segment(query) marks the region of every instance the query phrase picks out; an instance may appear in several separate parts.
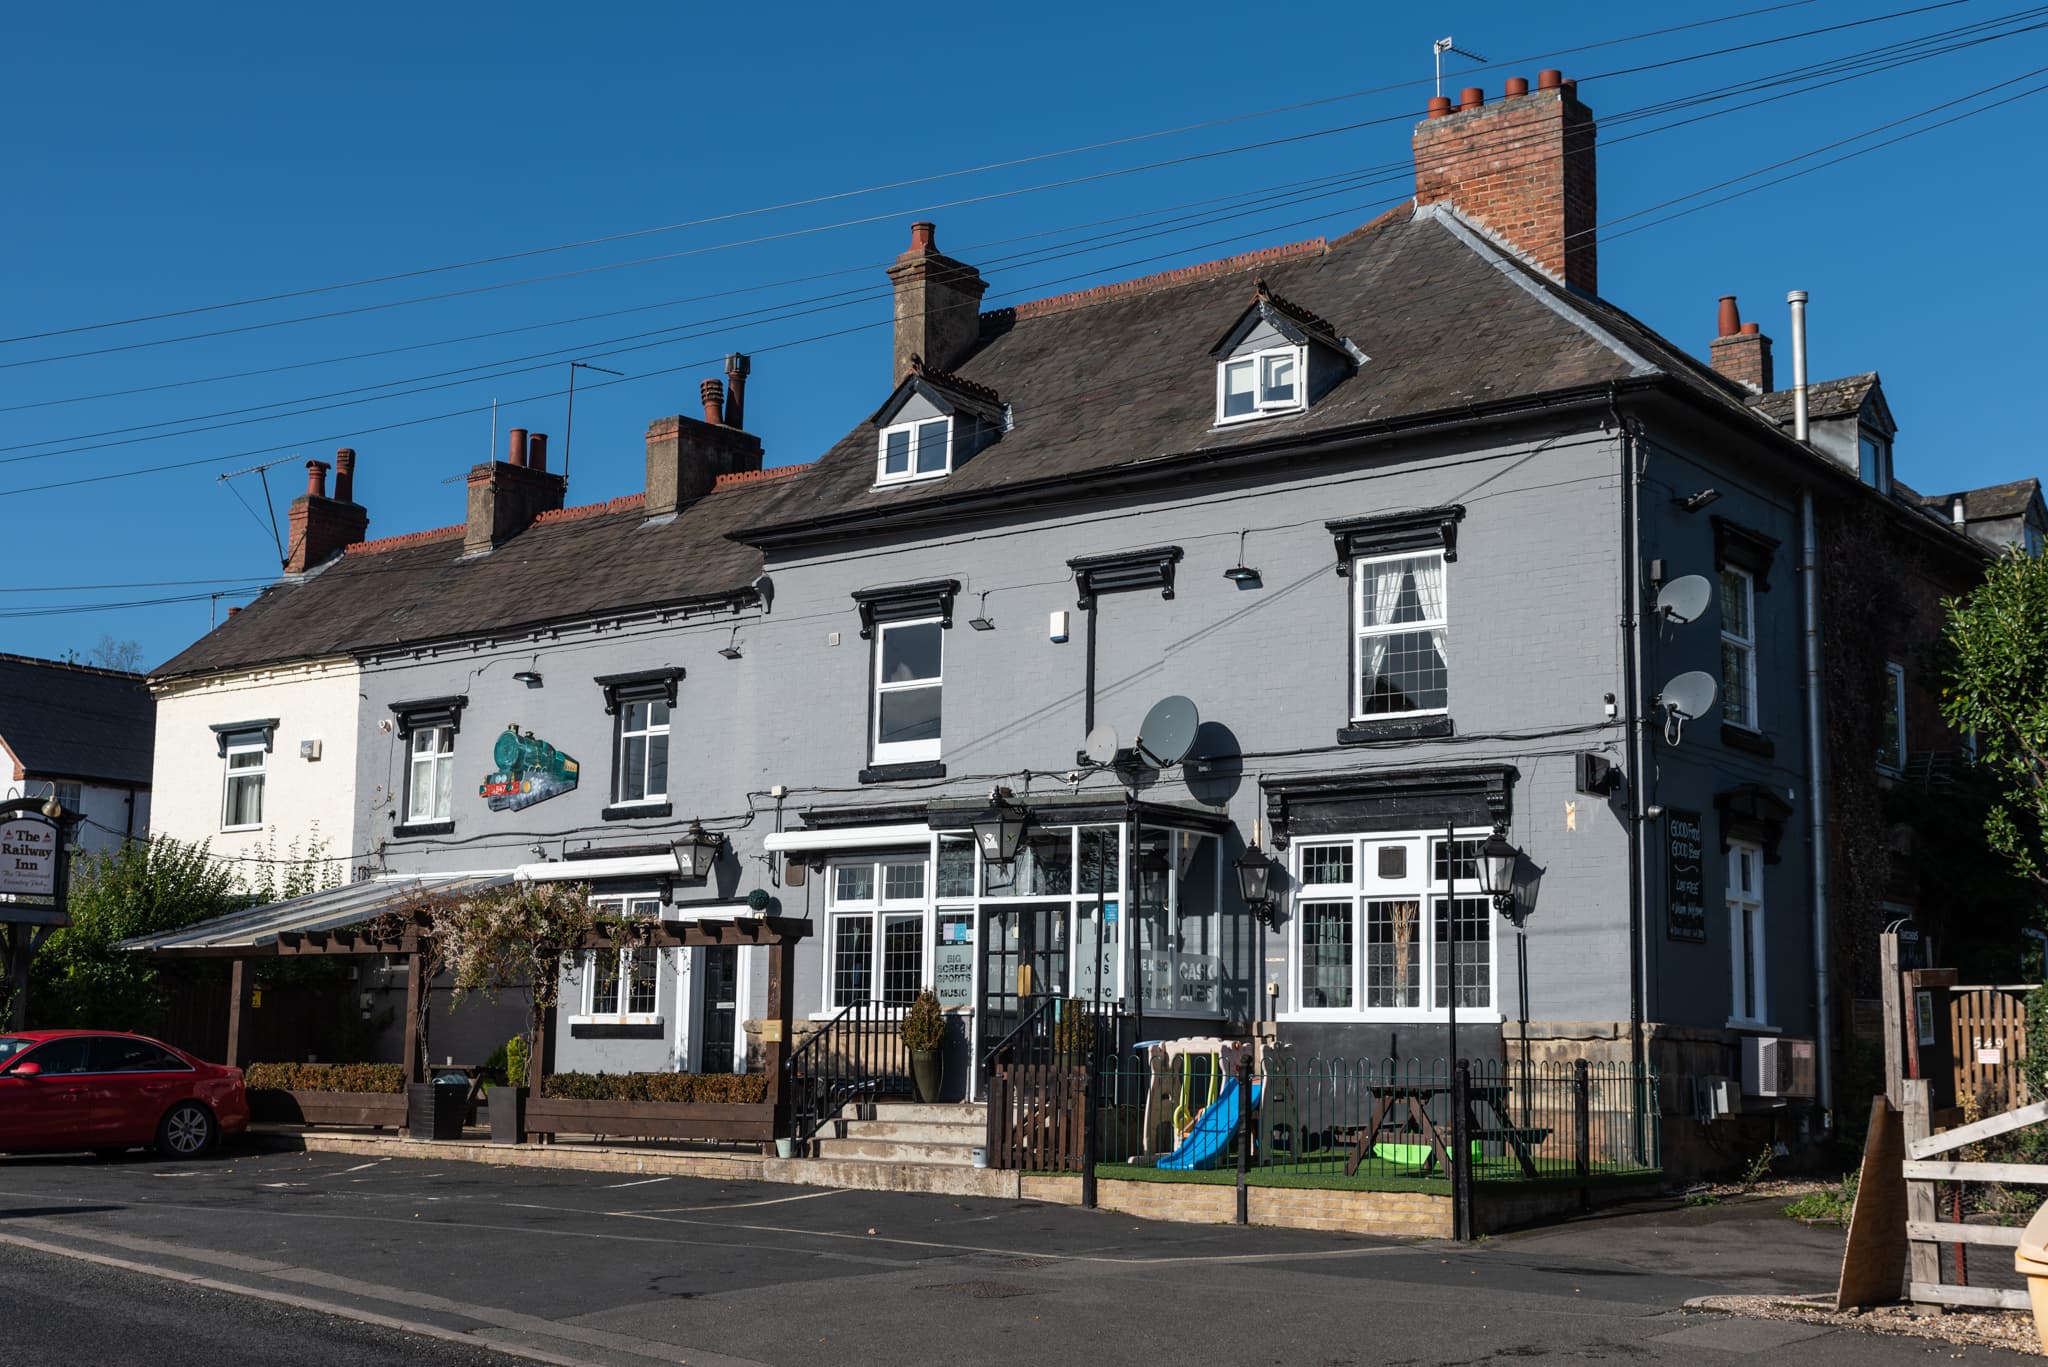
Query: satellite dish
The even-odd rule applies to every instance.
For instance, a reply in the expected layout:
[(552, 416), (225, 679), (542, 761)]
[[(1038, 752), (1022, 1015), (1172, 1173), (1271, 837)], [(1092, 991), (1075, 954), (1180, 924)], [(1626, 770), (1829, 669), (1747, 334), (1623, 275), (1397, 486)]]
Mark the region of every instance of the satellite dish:
[(1199, 713), (1190, 699), (1176, 695), (1162, 699), (1151, 708), (1141, 725), (1136, 745), (1140, 757), (1153, 768), (1164, 769), (1182, 760), (1191, 748), (1200, 724)]
[(1673, 580), (1662, 586), (1657, 596), (1656, 610), (1678, 624), (1686, 624), (1698, 620), (1703, 616), (1713, 597), (1713, 585), (1706, 577), (1698, 575), (1688, 575)]
[(1089, 732), (1085, 740), (1084, 752), (1093, 763), (1106, 765), (1114, 762), (1120, 742), (1115, 730), (1107, 725), (1099, 725)]
[(1659, 693), (1658, 703), (1682, 720), (1692, 720), (1705, 715), (1713, 708), (1717, 694), (1717, 684), (1713, 676), (1703, 671), (1690, 671), (1672, 678)]

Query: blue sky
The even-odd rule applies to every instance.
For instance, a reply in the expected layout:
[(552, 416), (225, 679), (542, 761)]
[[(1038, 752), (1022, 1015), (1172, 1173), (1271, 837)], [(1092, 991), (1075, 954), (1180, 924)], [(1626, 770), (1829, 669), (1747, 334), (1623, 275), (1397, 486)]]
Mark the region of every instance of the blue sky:
[[(1819, 0), (1634, 42), (1610, 40), (1755, 8), (1732, 0), (1710, 6), (1468, 4), (1424, 14), (1369, 5), (1295, 14), (1284, 28), (1250, 27), (1245, 6), (435, 5), (8, 6), (0, 18), (7, 53), (0, 334), (13, 339), (682, 224), (599, 245), (262, 304), (0, 343), (0, 650), (56, 656), (115, 636), (162, 662), (277, 570), (262, 483), (216, 476), (267, 461), (276, 517), (304, 484), (303, 461), (352, 444), (374, 537), (459, 521), (465, 472), (514, 424), (550, 433), (559, 467), (569, 357), (628, 372), (579, 379), (569, 501), (583, 504), (640, 489), (646, 422), (697, 408), (697, 385), (731, 349), (755, 354), (747, 417), (775, 464), (809, 461), (873, 409), (890, 388), (885, 267), (919, 216), (937, 219), (940, 247), (984, 267), (992, 306), (1355, 227), (1407, 195), (1408, 128), (1430, 93), (1431, 41), (1446, 33), (1504, 68), (1451, 58), (1448, 90), (1560, 66), (1600, 117), (1601, 293), (1702, 354), (1723, 292), (1784, 345), (1786, 289), (1809, 290), (1815, 378), (1878, 368), (1900, 425), (1898, 476), (1927, 492), (2038, 474), (2030, 406), (1984, 399), (2033, 392), (2048, 280), (2030, 251), (2048, 202), (2038, 149), (2048, 82), (2048, 28), (1910, 62), (1915, 46), (1820, 90), (1816, 65), (1973, 26), (1947, 43), (2043, 21), (2013, 2), (1970, 0), (1787, 42), (1763, 41), (1910, 7)], [(1990, 112), (1623, 237), (1666, 214), (1980, 107)], [(1616, 220), (1904, 118), (1898, 126), (1658, 212)], [(1211, 126), (912, 185), (900, 182), (1205, 123)], [(1790, 83), (1714, 102), (1738, 83), (1781, 77)], [(1728, 46), (1749, 50), (1629, 73)]]

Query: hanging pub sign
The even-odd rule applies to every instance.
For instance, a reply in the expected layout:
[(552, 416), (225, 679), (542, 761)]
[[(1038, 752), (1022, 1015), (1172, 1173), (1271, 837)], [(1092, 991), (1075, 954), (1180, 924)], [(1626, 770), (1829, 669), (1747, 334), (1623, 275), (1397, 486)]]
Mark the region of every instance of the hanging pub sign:
[(1704, 943), (1707, 938), (1703, 871), (1704, 865), (1704, 829), (1701, 813), (1672, 808), (1666, 810), (1665, 825), (1667, 841), (1667, 937), (1674, 941)]
[(514, 723), (496, 740), (493, 755), (498, 768), (481, 783), (480, 794), (492, 811), (516, 811), (576, 789), (580, 770), (578, 762), (528, 732), (522, 733)]
[(0, 821), (0, 894), (54, 898), (57, 892), (59, 839), (57, 823), (39, 816), (15, 814)]

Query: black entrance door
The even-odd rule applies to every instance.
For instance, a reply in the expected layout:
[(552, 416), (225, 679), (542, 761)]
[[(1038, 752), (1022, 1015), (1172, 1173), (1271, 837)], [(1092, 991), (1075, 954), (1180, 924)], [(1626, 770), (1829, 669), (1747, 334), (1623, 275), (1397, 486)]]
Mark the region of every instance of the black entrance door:
[(698, 998), (699, 1008), (700, 1071), (705, 1073), (728, 1072), (733, 1070), (737, 1020), (738, 946), (715, 946), (703, 948)]
[(1021, 905), (986, 908), (984, 931), (982, 1048), (984, 1052), (1005, 1038), (1045, 997), (1065, 993), (1068, 973), (1069, 908), (1064, 902), (1048, 905)]

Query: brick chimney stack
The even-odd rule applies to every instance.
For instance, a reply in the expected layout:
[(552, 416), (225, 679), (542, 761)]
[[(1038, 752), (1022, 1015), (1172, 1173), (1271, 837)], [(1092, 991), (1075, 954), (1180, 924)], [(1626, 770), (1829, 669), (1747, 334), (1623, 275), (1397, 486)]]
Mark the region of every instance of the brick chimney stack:
[(911, 358), (920, 356), (931, 369), (951, 370), (967, 357), (979, 339), (979, 303), (987, 287), (976, 269), (936, 251), (934, 223), (920, 222), (912, 225), (912, 243), (888, 271), (894, 287), (894, 348), (891, 385), (909, 374)]
[(706, 417), (702, 419), (681, 415), (655, 420), (646, 430), (646, 518), (669, 518), (709, 492), (719, 475), (759, 471), (763, 463), (763, 447), (759, 438), (727, 423), (739, 417), (728, 398), (722, 411), (718, 405), (724, 386), (719, 380), (706, 379), (700, 387)]
[(1536, 91), (1522, 78), (1507, 80), (1503, 99), (1489, 105), (1481, 88), (1465, 88), (1455, 109), (1447, 96), (1430, 99), (1427, 118), (1413, 132), (1417, 205), (1446, 203), (1535, 265), (1573, 289), (1597, 295), (1596, 129), (1592, 112), (1577, 99), (1575, 84), (1553, 69), (1540, 72)]
[(355, 451), (345, 448), (337, 452), (334, 468), (336, 472), (335, 497), (326, 496), (326, 477), (331, 465), (318, 460), (307, 462), (308, 483), (306, 492), (291, 503), (288, 516), (289, 537), (283, 568), (287, 574), (301, 574), (326, 562), (345, 547), (364, 541), (368, 525), (367, 511), (352, 500)]
[(1760, 332), (1759, 323), (1740, 321), (1735, 295), (1720, 297), (1717, 315), (1717, 334), (1710, 346), (1710, 363), (1715, 371), (1757, 393), (1770, 393), (1774, 387), (1771, 340)]
[(537, 467), (529, 461), (531, 447), (526, 429), (511, 428), (507, 461), (474, 465), (467, 479), (467, 522), (463, 551), (465, 555), (485, 553), (521, 534), (544, 512), (562, 508), (567, 485), (561, 476), (545, 472), (546, 435), (535, 435), (542, 463)]

